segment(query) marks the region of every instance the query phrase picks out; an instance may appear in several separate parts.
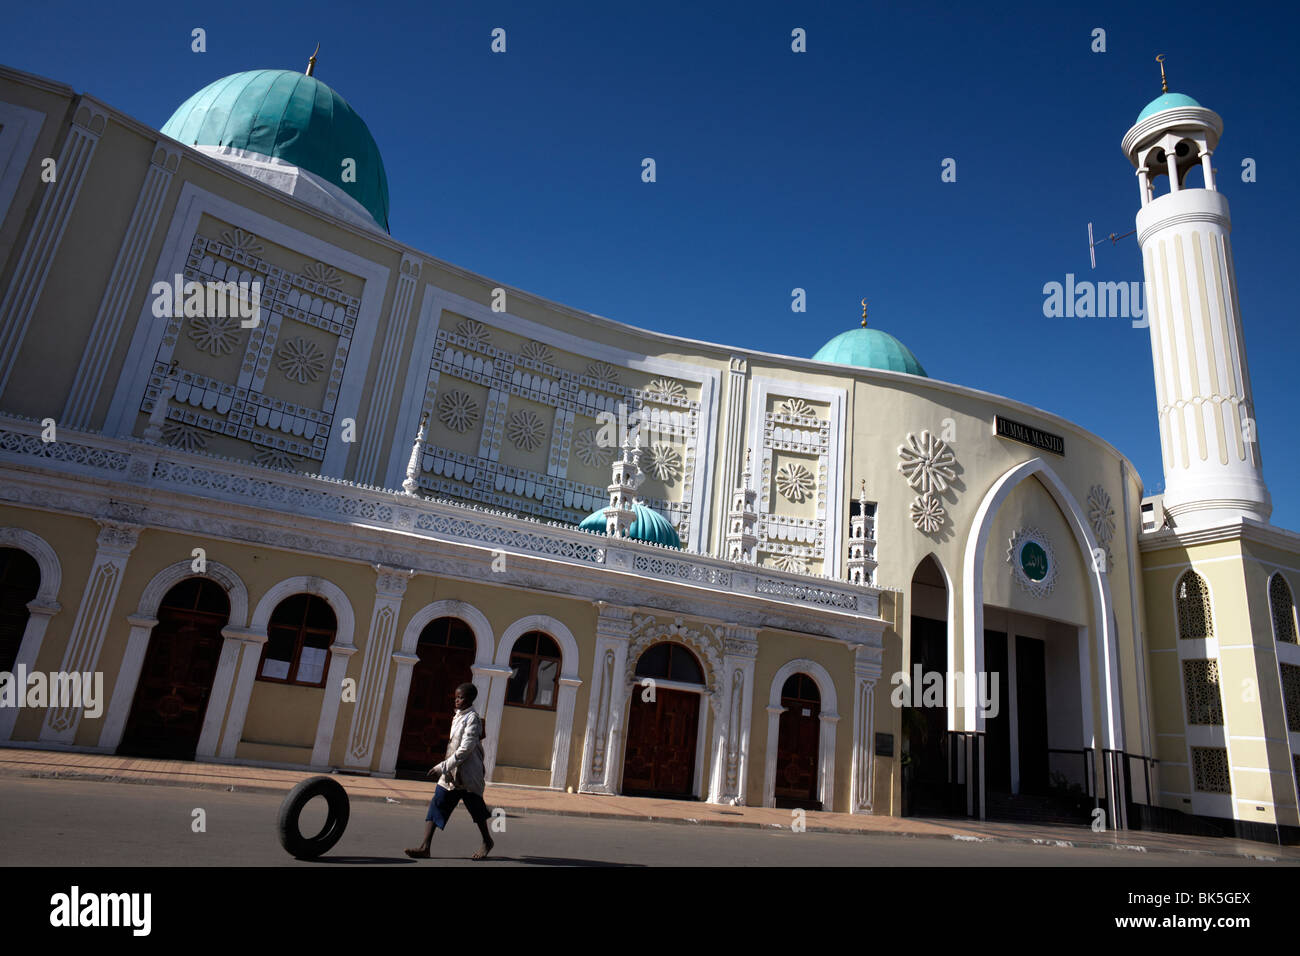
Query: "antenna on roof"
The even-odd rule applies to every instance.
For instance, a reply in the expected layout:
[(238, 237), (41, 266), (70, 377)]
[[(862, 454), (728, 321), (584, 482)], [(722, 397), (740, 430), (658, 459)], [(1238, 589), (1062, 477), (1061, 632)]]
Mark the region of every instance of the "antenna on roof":
[[(1087, 225), (1090, 262), (1092, 269), (1096, 268), (1095, 248), (1097, 244), (1094, 239), (1093, 225), (1091, 221)], [(1135, 234), (1137, 230), (1135, 229), (1129, 232), (1119, 235), (1111, 233), (1105, 238), (1110, 240), (1114, 246), (1119, 240)]]

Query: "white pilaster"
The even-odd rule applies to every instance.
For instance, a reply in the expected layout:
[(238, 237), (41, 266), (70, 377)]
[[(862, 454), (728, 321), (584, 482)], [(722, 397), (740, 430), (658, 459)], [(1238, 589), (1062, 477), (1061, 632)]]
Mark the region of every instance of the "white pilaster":
[(376, 564), (376, 596), (364, 653), (344, 766), (354, 769), (369, 769), (379, 728), (380, 711), (387, 687), (390, 662), (404, 593), (413, 570), (400, 570)]
[(858, 645), (854, 650), (854, 681), (853, 754), (851, 772), (851, 792), (850, 813), (873, 813), (874, 795), (874, 687), (882, 672), (882, 649)]
[[(21, 670), (30, 674), (35, 670), (35, 663), (50, 619), (62, 609), (57, 602), (43, 603), (37, 599), (27, 604), (29, 615), (14, 666), (15, 674)], [(20, 710), (16, 707), (0, 708), (0, 743), (8, 741), (12, 738), (13, 728)]]
[[(377, 372), (370, 393), (370, 403), (362, 432), (355, 473), (359, 481), (380, 484), (384, 478), (383, 469), (387, 466), (382, 454), (385, 448), (386, 426), (396, 384), (396, 378), (407, 334), (412, 307), (422, 267), (421, 260), (409, 254), (403, 254)], [(400, 436), (394, 436), (394, 440), (400, 440)]]
[(584, 753), (579, 785), (580, 792), (615, 794), (619, 791), (619, 753), (624, 700), (627, 696), (622, 685), (630, 637), (632, 610), (626, 607), (598, 602), (597, 636), (591, 692), (584, 738)]
[(83, 96), (74, 107), (72, 123), (54, 166), (56, 180), (42, 185), (45, 191), (27, 234), (27, 239), (0, 306), (0, 394), (3, 394), (30, 322), (33, 316), (98, 142), (107, 125), (107, 114), (93, 101)]
[(126, 318), (126, 311), (148, 247), (152, 239), (168, 188), (180, 161), (180, 150), (168, 140), (158, 140), (110, 275), (81, 358), (80, 365), (62, 414), (62, 424), (77, 429), (89, 429), (95, 405), (103, 385), (108, 366)]
[(754, 664), (758, 652), (757, 629), (728, 624), (724, 643), (719, 714), (716, 721), (708, 802), (747, 805), (748, 762), (753, 694)]
[(330, 756), (342, 691), (342, 683), (349, 658), (359, 650), (355, 645), (335, 643), (330, 646), (330, 663), (324, 690), (324, 696), (311, 758), (311, 766), (315, 769), (324, 769), (330, 766)]
[(403, 652), (393, 653), (391, 658), (395, 666), (393, 681), (393, 690), (378, 771), (384, 775), (394, 775), (413, 669), (420, 659), (416, 656)]
[[(93, 673), (97, 668), (101, 649), (108, 630), (129, 556), (137, 543), (141, 528), (136, 525), (109, 519), (99, 519), (101, 530), (97, 539), (98, 546), (59, 670), (65, 673)], [(48, 709), (40, 737), (42, 741), (72, 745), (82, 716), (82, 707), (71, 705)]]
[(100, 749), (113, 753), (120, 742), (135, 694), (152, 631), (159, 621), (156, 617), (134, 614), (126, 618), (131, 627), (126, 648), (103, 724), (98, 744)]

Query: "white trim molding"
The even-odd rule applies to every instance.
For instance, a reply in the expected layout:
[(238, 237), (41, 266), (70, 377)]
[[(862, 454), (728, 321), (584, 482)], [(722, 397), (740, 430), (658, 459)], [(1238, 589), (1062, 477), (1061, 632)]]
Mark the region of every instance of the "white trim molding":
[[(202, 578), (216, 582), (226, 593), (229, 603), (229, 614), (226, 627), (242, 628), (247, 620), (249, 609), (247, 588), (234, 570), (218, 562), (208, 560), (204, 573), (194, 572), (191, 560), (182, 560), (159, 571), (144, 588), (136, 613), (128, 618), (131, 628), (98, 742), (98, 747), (106, 752), (116, 751), (126, 726), (161, 603), (171, 588), (189, 578)], [(228, 700), (229, 684), (222, 685), (223, 694), (218, 698), (214, 692), (218, 689), (214, 674), (214, 683), (209, 693), (200, 739), (210, 739), (219, 731)]]

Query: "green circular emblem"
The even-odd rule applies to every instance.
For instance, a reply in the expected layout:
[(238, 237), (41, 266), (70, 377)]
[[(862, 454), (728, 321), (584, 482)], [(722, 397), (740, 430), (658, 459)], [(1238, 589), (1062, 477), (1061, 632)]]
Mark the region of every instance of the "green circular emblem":
[(1038, 543), (1031, 541), (1026, 541), (1022, 547), (1020, 553), (1020, 562), (1022, 571), (1031, 580), (1036, 582), (1045, 579), (1049, 570), (1049, 560), (1046, 552)]

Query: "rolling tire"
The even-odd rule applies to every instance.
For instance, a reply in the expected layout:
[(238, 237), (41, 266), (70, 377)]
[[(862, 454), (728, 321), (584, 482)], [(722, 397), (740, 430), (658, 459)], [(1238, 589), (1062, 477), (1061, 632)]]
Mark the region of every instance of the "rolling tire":
[[(336, 844), (343, 834), (349, 819), (349, 800), (345, 790), (336, 780), (326, 776), (316, 776), (303, 781), (292, 789), (281, 804), (277, 826), (279, 840), (286, 851), (298, 859), (314, 859), (324, 854)], [(302, 810), (311, 799), (323, 795), (328, 803), (328, 814), (325, 826), (319, 834), (307, 838), (302, 834), (299, 825)]]

